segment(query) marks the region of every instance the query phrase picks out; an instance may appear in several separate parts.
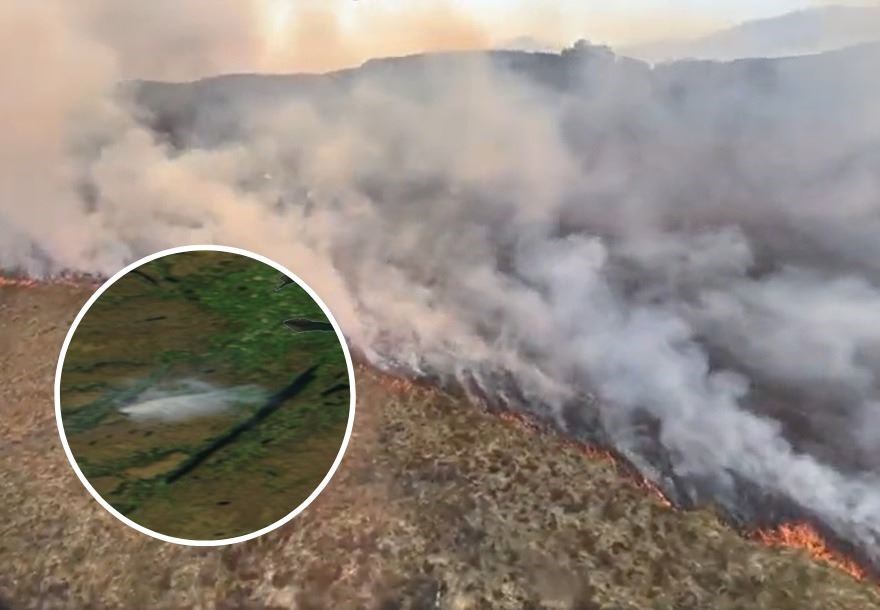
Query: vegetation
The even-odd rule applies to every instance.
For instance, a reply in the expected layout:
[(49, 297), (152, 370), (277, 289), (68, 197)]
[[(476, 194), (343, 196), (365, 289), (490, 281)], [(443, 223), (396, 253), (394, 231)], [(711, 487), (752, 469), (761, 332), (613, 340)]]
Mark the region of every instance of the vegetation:
[(88, 496), (71, 472), (55, 438), (50, 391), (53, 367), (43, 365), (55, 357), (68, 320), (84, 299), (49, 287), (7, 296), (6, 310), (0, 304), (0, 337), (10, 340), (10, 349), (2, 352), (0, 485), (0, 596), (13, 608), (128, 608), (399, 609), (670, 610), (859, 610), (880, 607), (880, 589), (794, 551), (775, 548), (740, 537), (710, 511), (680, 512), (666, 506), (605, 460), (596, 460), (559, 438), (534, 432), (436, 391), (393, 382), (367, 370), (358, 370), (358, 416), (347, 456), (330, 486), (309, 509), (284, 527), (249, 543), (214, 549), (180, 547), (149, 539), (115, 521)]

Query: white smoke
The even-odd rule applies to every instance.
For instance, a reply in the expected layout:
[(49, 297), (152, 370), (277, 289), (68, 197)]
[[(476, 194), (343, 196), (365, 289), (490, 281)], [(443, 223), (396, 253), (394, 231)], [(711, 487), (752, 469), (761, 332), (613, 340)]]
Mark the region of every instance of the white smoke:
[[(589, 421), (648, 474), (712, 483), (694, 494), (727, 501), (741, 479), (792, 498), (880, 562), (880, 155), (880, 90), (872, 74), (880, 54), (876, 46), (793, 60), (677, 64), (655, 69), (596, 48), (582, 47), (557, 55), (453, 55), (369, 63), (358, 71), (313, 78), (234, 77), (183, 85), (144, 84), (125, 88), (112, 105), (93, 88), (46, 110), (56, 140), (13, 120), (0, 212), (0, 265), (33, 273), (69, 270), (108, 274), (141, 255), (172, 245), (212, 242), (251, 248), (285, 264), (311, 284), (331, 307), (354, 347), (377, 365), (454, 379), (551, 417), (573, 434), (589, 434)], [(34, 77), (29, 97), (0, 116), (21, 120), (40, 89)], [(657, 466), (646, 444), (660, 442), (670, 466)], [(73, 70), (66, 53), (53, 54), (53, 70)], [(92, 47), (72, 35), (72, 50), (104, 56)]]
[(178, 423), (200, 418), (231, 413), (237, 408), (254, 407), (268, 396), (267, 391), (255, 386), (239, 386), (228, 388), (218, 387), (202, 381), (191, 379), (186, 379), (159, 389), (153, 389), (143, 394), (137, 402), (119, 407), (119, 411), (136, 422), (151, 422)]

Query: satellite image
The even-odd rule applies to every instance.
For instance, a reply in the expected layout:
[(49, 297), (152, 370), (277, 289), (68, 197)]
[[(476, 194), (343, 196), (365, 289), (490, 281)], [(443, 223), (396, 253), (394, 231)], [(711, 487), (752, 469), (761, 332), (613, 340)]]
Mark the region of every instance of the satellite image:
[[(349, 415), (349, 378), (341, 343), (319, 305), (297, 284), (288, 279), (280, 286), (276, 269), (246, 256), (217, 251), (193, 251), (166, 255), (135, 268), (110, 285), (91, 306), (75, 330), (65, 356), (60, 378), (61, 413), (65, 436), (79, 468), (97, 493), (125, 516), (148, 529), (172, 537), (195, 540), (225, 539), (252, 533), (279, 520), (301, 504), (323, 480), (339, 452)], [(290, 329), (292, 324), (311, 321), (305, 330)]]

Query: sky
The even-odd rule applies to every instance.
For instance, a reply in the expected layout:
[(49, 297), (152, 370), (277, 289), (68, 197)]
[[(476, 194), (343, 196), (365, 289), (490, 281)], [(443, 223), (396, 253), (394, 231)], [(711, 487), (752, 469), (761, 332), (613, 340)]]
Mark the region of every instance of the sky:
[[(522, 38), (530, 38), (529, 45), (559, 49), (583, 38), (618, 49), (640, 43), (696, 37), (743, 22), (826, 4), (827, 0), (218, 0), (151, 0), (147, 2), (120, 2), (116, 0), (5, 0), (0, 18), (0, 38), (9, 49), (13, 69), (20, 43), (59, 60), (70, 55), (65, 43), (101, 59), (92, 65), (104, 65), (102, 82), (127, 79), (190, 80), (221, 73), (242, 72), (323, 72), (360, 65), (368, 59), (426, 52), (481, 49), (503, 46)], [(24, 35), (27, 43), (17, 42)]]
[(572, 36), (577, 32), (598, 42), (615, 43), (626, 43), (658, 37), (702, 34), (717, 28), (747, 20), (771, 16), (816, 5), (816, 1), (804, 0), (622, 0), (609, 1), (559, 0), (551, 2), (536, 0), (459, 0), (455, 2), (465, 10), (474, 12), (487, 22), (501, 23), (511, 14), (542, 16), (549, 22), (556, 21), (558, 29)]
[[(622, 45), (662, 39), (697, 36), (745, 21), (770, 17), (797, 10), (830, 4), (867, 4), (875, 0), (829, 2), (825, 0), (629, 0), (449, 0), (443, 3), (449, 10), (475, 22), (485, 29), (495, 43), (521, 36), (529, 36), (559, 45), (583, 37), (599, 43)], [(410, 10), (416, 7), (441, 4), (430, 0), (349, 0), (335, 3), (341, 22), (355, 29), (381, 13), (393, 13), (405, 6)], [(292, 16), (296, 7), (308, 6), (310, 0), (265, 0), (281, 18), (280, 22)]]

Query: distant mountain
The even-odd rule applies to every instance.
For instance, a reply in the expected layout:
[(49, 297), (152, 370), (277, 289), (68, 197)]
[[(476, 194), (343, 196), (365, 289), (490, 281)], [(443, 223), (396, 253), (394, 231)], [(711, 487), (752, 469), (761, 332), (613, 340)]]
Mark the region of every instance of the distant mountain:
[(699, 38), (687, 40), (667, 40), (621, 48), (619, 53), (648, 61), (657, 62), (688, 58), (701, 59), (729, 60), (743, 58), (788, 56), (822, 52), (862, 43), (880, 40), (880, 6), (870, 7), (832, 6), (798, 11), (772, 18), (752, 21)]
[[(750, 118), (790, 123), (796, 120), (816, 120), (813, 128), (842, 116), (873, 116), (880, 92), (874, 77), (880, 56), (880, 41), (812, 55), (775, 58), (751, 58), (730, 62), (676, 61), (653, 66), (643, 61), (616, 54), (607, 47), (581, 42), (559, 53), (511, 51), (461, 51), (369, 60), (359, 67), (323, 74), (236, 74), (213, 77), (189, 83), (142, 81), (128, 82), (125, 87), (149, 126), (181, 146), (202, 146), (242, 138), (248, 126), (244, 118), (267, 113), (294, 100), (312, 103), (323, 112), (341, 111), (358, 89), (358, 84), (368, 83), (402, 99), (429, 99), (459, 85), (474, 62), (495, 68), (497, 74), (506, 74), (541, 86), (551, 94), (573, 96), (584, 102), (617, 106), (626, 99), (628, 103), (617, 110), (633, 113), (631, 130), (638, 124), (639, 113), (648, 114), (664, 107), (678, 121), (698, 123), (708, 114), (722, 116), (736, 108), (740, 124)], [(695, 126), (678, 125), (687, 133)]]

